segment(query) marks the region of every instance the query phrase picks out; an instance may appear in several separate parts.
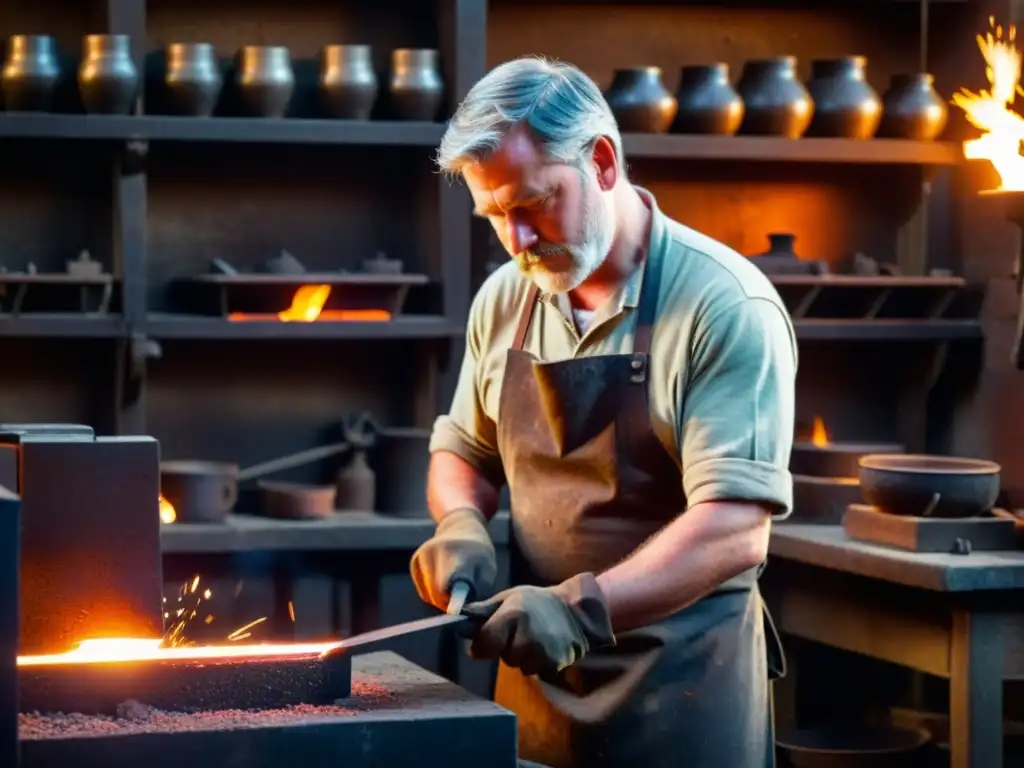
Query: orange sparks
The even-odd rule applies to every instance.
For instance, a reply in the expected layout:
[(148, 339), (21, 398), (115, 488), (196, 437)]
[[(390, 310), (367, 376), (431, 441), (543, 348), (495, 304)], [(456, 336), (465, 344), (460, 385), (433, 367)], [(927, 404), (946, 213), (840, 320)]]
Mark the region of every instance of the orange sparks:
[(963, 110), (968, 121), (982, 132), (982, 136), (964, 142), (963, 151), (966, 159), (990, 161), (1000, 178), (999, 190), (1024, 191), (1024, 158), (1021, 154), (1021, 145), (1024, 140), (1024, 119), (1011, 109), (1017, 94), (1021, 92), (1022, 56), (1015, 46), (1015, 26), (1009, 26), (1004, 37), (1003, 26), (995, 26), (994, 19), (989, 18), (991, 30), (985, 36), (977, 35), (977, 42), (986, 65), (986, 76), (990, 85), (990, 90), (983, 89), (976, 93), (963, 89), (952, 96), (952, 103)]

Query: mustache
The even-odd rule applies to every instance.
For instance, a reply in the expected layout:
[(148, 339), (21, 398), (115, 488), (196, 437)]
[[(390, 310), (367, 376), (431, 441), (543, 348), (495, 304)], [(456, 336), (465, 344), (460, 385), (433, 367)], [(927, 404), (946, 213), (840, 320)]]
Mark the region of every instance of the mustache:
[(538, 245), (520, 254), (520, 260), (527, 265), (532, 265), (543, 261), (550, 258), (569, 254), (570, 250), (563, 246), (559, 246), (552, 244), (538, 244)]

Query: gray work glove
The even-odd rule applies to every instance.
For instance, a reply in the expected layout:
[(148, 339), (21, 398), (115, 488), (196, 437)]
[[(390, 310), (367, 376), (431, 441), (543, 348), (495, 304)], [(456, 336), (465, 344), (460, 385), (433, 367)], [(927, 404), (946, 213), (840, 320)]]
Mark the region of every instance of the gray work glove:
[(455, 581), (465, 581), (470, 585), (474, 599), (491, 595), (497, 573), (496, 553), (487, 528), (486, 518), (478, 511), (468, 507), (447, 512), (438, 525), (433, 537), (419, 547), (412, 557), (410, 565), (411, 574), (418, 593), (422, 600), (442, 610), (447, 609), (451, 589)]
[(488, 600), (467, 604), (463, 609), (475, 631), (470, 651), (473, 658), (486, 659), (500, 657), (507, 665), (519, 668), (527, 676), (550, 670), (560, 671), (579, 661), (592, 649), (615, 644), (608, 608), (595, 576), (584, 572), (553, 587), (518, 586), (504, 591)]

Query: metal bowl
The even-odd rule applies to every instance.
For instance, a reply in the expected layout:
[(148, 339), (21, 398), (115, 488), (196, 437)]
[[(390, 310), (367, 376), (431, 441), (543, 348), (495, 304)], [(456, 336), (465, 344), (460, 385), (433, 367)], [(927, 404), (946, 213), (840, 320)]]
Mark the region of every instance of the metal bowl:
[(822, 446), (816, 445), (811, 442), (798, 441), (793, 444), (790, 463), (791, 473), (812, 477), (845, 478), (856, 478), (858, 474), (858, 461), (866, 455), (883, 454), (901, 454), (906, 451), (901, 444), (887, 443), (833, 442)]
[(331, 517), (335, 514), (336, 485), (315, 486), (282, 481), (261, 481), (256, 484), (263, 491), (265, 514), (270, 517), (285, 519), (319, 519)]
[(864, 456), (858, 463), (862, 497), (871, 505), (890, 514), (924, 517), (959, 518), (975, 516), (992, 509), (999, 493), (1001, 466), (991, 461), (951, 457), (922, 455), (879, 454)]
[(861, 726), (850, 724), (798, 730), (780, 734), (776, 745), (793, 768), (906, 768), (914, 765), (931, 738), (930, 734), (923, 729), (888, 726)]

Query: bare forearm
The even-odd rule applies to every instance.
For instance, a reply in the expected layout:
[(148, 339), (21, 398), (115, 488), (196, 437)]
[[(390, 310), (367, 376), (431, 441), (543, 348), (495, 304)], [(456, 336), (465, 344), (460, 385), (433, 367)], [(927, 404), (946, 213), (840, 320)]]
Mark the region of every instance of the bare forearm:
[(719, 502), (708, 502), (690, 508), (627, 559), (600, 575), (597, 579), (608, 604), (614, 629), (619, 632), (651, 624), (669, 616), (708, 594), (724, 582), (759, 564), (766, 556), (771, 517), (767, 510), (752, 504)]
[(437, 522), (448, 512), (454, 509), (470, 507), (479, 510), (489, 521), (496, 512), (498, 503), (498, 490), (476, 468), (456, 454), (449, 451), (440, 450), (431, 454), (427, 483), (427, 495), (428, 507), (432, 518)]

